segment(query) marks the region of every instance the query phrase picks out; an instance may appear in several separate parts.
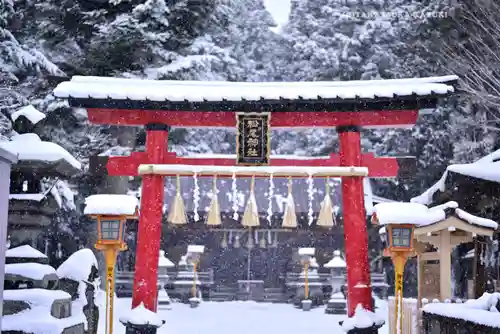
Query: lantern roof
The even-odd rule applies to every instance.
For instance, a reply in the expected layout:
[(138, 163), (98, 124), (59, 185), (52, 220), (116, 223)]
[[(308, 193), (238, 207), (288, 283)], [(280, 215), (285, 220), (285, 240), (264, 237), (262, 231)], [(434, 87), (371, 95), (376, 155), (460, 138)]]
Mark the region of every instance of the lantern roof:
[[(383, 203), (375, 205), (375, 219), (380, 225), (395, 224), (414, 224), (417, 228), (440, 223), (452, 217), (454, 217), (470, 225), (495, 231), (498, 227), (498, 223), (492, 220), (473, 215), (458, 207), (458, 202), (451, 201), (444, 204), (429, 208), (425, 205), (414, 203)], [(383, 234), (387, 231), (383, 227), (378, 233)], [(408, 210), (405, 213), (404, 209)]]
[(347, 265), (345, 261), (341, 256), (341, 255), (340, 251), (336, 250), (335, 252), (334, 250), (334, 255), (332, 259), (327, 263), (323, 266), (326, 268), (346, 268)]
[(92, 195), (86, 198), (85, 201), (86, 206), (84, 210), (84, 214), (89, 215), (102, 215), (133, 216), (137, 214), (139, 203), (137, 197), (130, 195), (108, 194), (99, 194), (97, 195)]
[(118, 109), (209, 111), (245, 111), (249, 109), (256, 111), (336, 111), (410, 110), (434, 108), (438, 98), (447, 96), (454, 92), (458, 77), (452, 75), (439, 77), (383, 80), (295, 82), (244, 82), (153, 80), (75, 76), (69, 81), (60, 83), (53, 92), (56, 97), (67, 98), (72, 107)]
[(404, 202), (389, 202), (385, 203), (380, 203), (374, 206), (374, 213), (371, 220), (380, 225), (397, 224), (409, 224), (417, 226), (432, 224), (441, 220), (445, 219), (445, 214), (443, 210), (435, 209), (437, 210), (430, 209), (426, 206), (421, 204)]
[(81, 171), (81, 164), (71, 154), (58, 144), (41, 140), (38, 135), (31, 133), (17, 135), (12, 137), (10, 141), (5, 141), (0, 143), (0, 148), (4, 149), (18, 156), (18, 161), (12, 165), (12, 170), (27, 171), (37, 171), (41, 174), (48, 176), (71, 176), (76, 174)]

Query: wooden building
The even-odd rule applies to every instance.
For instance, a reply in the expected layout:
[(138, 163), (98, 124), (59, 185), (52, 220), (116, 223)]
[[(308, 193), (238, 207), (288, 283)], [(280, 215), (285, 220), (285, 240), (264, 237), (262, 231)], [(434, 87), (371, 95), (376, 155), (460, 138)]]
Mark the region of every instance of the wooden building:
[[(412, 199), (411, 201), (431, 206), (443, 204), (450, 201), (456, 201), (460, 208), (475, 216), (486, 218), (498, 222), (500, 221), (500, 149), (472, 163), (464, 164), (450, 165), (437, 183), (421, 195)], [(480, 296), (487, 290), (495, 289), (491, 283), (499, 282), (500, 276), (499, 256), (500, 252), (499, 244), (500, 236), (497, 230), (493, 238), (475, 237), (473, 242), (458, 246), (453, 254), (455, 283), (457, 282), (455, 289), (456, 295), (469, 298), (476, 298)]]

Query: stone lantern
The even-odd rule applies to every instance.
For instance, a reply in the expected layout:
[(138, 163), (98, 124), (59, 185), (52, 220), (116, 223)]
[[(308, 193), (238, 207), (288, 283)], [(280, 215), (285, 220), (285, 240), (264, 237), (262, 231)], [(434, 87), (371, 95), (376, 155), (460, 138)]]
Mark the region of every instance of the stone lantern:
[(342, 289), (346, 282), (346, 261), (342, 258), (340, 250), (335, 250), (333, 254), (333, 258), (329, 262), (324, 265), (325, 268), (329, 268), (331, 272), (331, 278), (330, 278), (332, 289), (332, 293), (327, 305), (325, 309), (325, 313), (330, 314), (345, 314), (347, 305), (346, 301), (346, 297), (343, 292)]

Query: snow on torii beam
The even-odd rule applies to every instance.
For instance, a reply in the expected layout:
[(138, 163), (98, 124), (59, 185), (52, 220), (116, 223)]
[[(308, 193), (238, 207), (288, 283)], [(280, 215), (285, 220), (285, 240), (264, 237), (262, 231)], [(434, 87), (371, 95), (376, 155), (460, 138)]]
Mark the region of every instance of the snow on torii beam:
[[(138, 176), (138, 169), (140, 165), (150, 164), (150, 160), (145, 152), (134, 152), (129, 156), (92, 156), (90, 166), (92, 174), (97, 175), (122, 176)], [(414, 175), (416, 165), (414, 157), (377, 157), (372, 153), (366, 153), (361, 156), (361, 165), (368, 168), (368, 177), (373, 178), (391, 178), (396, 177), (403, 178)], [(236, 165), (236, 156), (228, 154), (206, 155), (199, 155), (183, 157), (179, 157), (173, 152), (167, 152), (161, 164), (170, 165), (168, 164), (200, 166), (205, 165), (231, 167)], [(270, 167), (296, 166), (301, 167), (330, 167), (341, 166), (339, 154), (331, 154), (330, 156), (312, 157), (303, 157), (280, 155), (274, 156), (270, 155)]]
[(230, 177), (234, 176), (249, 176), (266, 177), (270, 176), (293, 177), (337, 177), (348, 176), (367, 177), (369, 168), (356, 166), (330, 167), (311, 167), (289, 166), (278, 167), (260, 166), (236, 166), (232, 167), (205, 165), (194, 166), (188, 165), (174, 165), (152, 164), (139, 165), (138, 172), (141, 175), (206, 175), (213, 176), (213, 175)]

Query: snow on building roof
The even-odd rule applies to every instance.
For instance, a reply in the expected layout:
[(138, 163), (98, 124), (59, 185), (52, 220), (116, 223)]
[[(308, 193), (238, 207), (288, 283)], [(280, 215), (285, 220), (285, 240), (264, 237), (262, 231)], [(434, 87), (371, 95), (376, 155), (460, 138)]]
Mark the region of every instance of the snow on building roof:
[(36, 161), (55, 162), (64, 160), (74, 168), (79, 170), (81, 169), (81, 165), (70, 153), (60, 146), (54, 143), (41, 140), (38, 135), (31, 133), (25, 133), (27, 134), (22, 134), (12, 137), (11, 141), (0, 142), (0, 147), (18, 155), (18, 161)]
[(125, 314), (120, 316), (119, 321), (124, 324), (128, 323), (138, 325), (150, 325), (158, 327), (162, 326), (164, 322), (158, 315), (158, 314), (146, 309), (143, 303), (141, 304)]
[(377, 220), (380, 225), (393, 224), (412, 224), (419, 226), (432, 224), (445, 219), (446, 216), (444, 210), (432, 210), (424, 205), (415, 203), (392, 202), (394, 203), (381, 203), (374, 206), (374, 214)]
[[(418, 227), (433, 224), (446, 219), (450, 214), (455, 215), (462, 220), (474, 225), (485, 228), (498, 229), (498, 224), (492, 220), (475, 216), (459, 208), (457, 202), (451, 201), (440, 205), (429, 208), (424, 205), (416, 203), (383, 203), (375, 205), (375, 210), (376, 218), (380, 225), (393, 224), (414, 224)], [(385, 229), (379, 231), (380, 235), (385, 233)]]
[(165, 251), (161, 250), (160, 249), (159, 260), (158, 266), (161, 267), (167, 267), (167, 268), (171, 267), (175, 267), (175, 264), (170, 260), (166, 257), (165, 256)]
[(200, 253), (200, 254), (204, 252), (205, 246), (201, 245), (188, 245), (187, 249), (187, 253)]
[(299, 248), (298, 253), (299, 255), (303, 255), (314, 256), (315, 252), (315, 248)]
[(493, 229), (497, 229), (498, 227), (498, 223), (492, 220), (475, 216), (465, 211), (458, 208), (456, 208), (455, 211), (456, 215), (463, 220), (464, 220), (471, 224), (479, 226)]
[(23, 245), (21, 246), (9, 249), (6, 252), (6, 257), (17, 258), (47, 258), (47, 256), (41, 252), (28, 245)]
[(448, 166), (439, 181), (428, 189), (422, 194), (411, 199), (410, 202), (428, 205), (432, 203), (433, 196), (439, 189), (442, 193), (445, 189), (446, 180), (448, 176), (448, 172), (451, 172), (468, 176), (479, 179), (500, 183), (500, 150), (497, 150), (492, 153), (470, 164), (456, 164)]
[(179, 102), (189, 101), (193, 102), (216, 101), (249, 101), (289, 99), (293, 100), (302, 99), (310, 100), (327, 99), (363, 99), (392, 98), (396, 96), (410, 96), (445, 95), (454, 91), (454, 87), (446, 82), (456, 81), (458, 77), (454, 76), (410, 79), (334, 82), (233, 82), (207, 81), (149, 80), (75, 76), (69, 81), (60, 83), (54, 91), (54, 96), (62, 98), (82, 98), (126, 100), (126, 99), (138, 101), (148, 100), (162, 102), (166, 101)]
[(33, 125), (36, 124), (45, 118), (46, 118), (46, 116), (31, 105), (28, 105), (16, 111), (11, 114), (11, 118), (14, 122), (21, 116), (23, 116), (27, 118)]
[(67, 278), (76, 281), (84, 281), (88, 280), (91, 273), (92, 265), (97, 269), (98, 267), (98, 263), (93, 251), (87, 248), (85, 248), (77, 251), (69, 256), (69, 258), (61, 264), (57, 270), (57, 274), (59, 278)]
[(5, 264), (5, 274), (18, 275), (29, 278), (35, 280), (42, 280), (45, 276), (50, 275), (56, 275), (56, 270), (52, 266), (44, 264), (34, 263), (15, 263), (11, 264)]
[(137, 197), (129, 195), (109, 194), (100, 194), (96, 195), (92, 195), (86, 198), (85, 201), (86, 206), (84, 210), (84, 214), (89, 215), (135, 215), (139, 206), (139, 202)]

